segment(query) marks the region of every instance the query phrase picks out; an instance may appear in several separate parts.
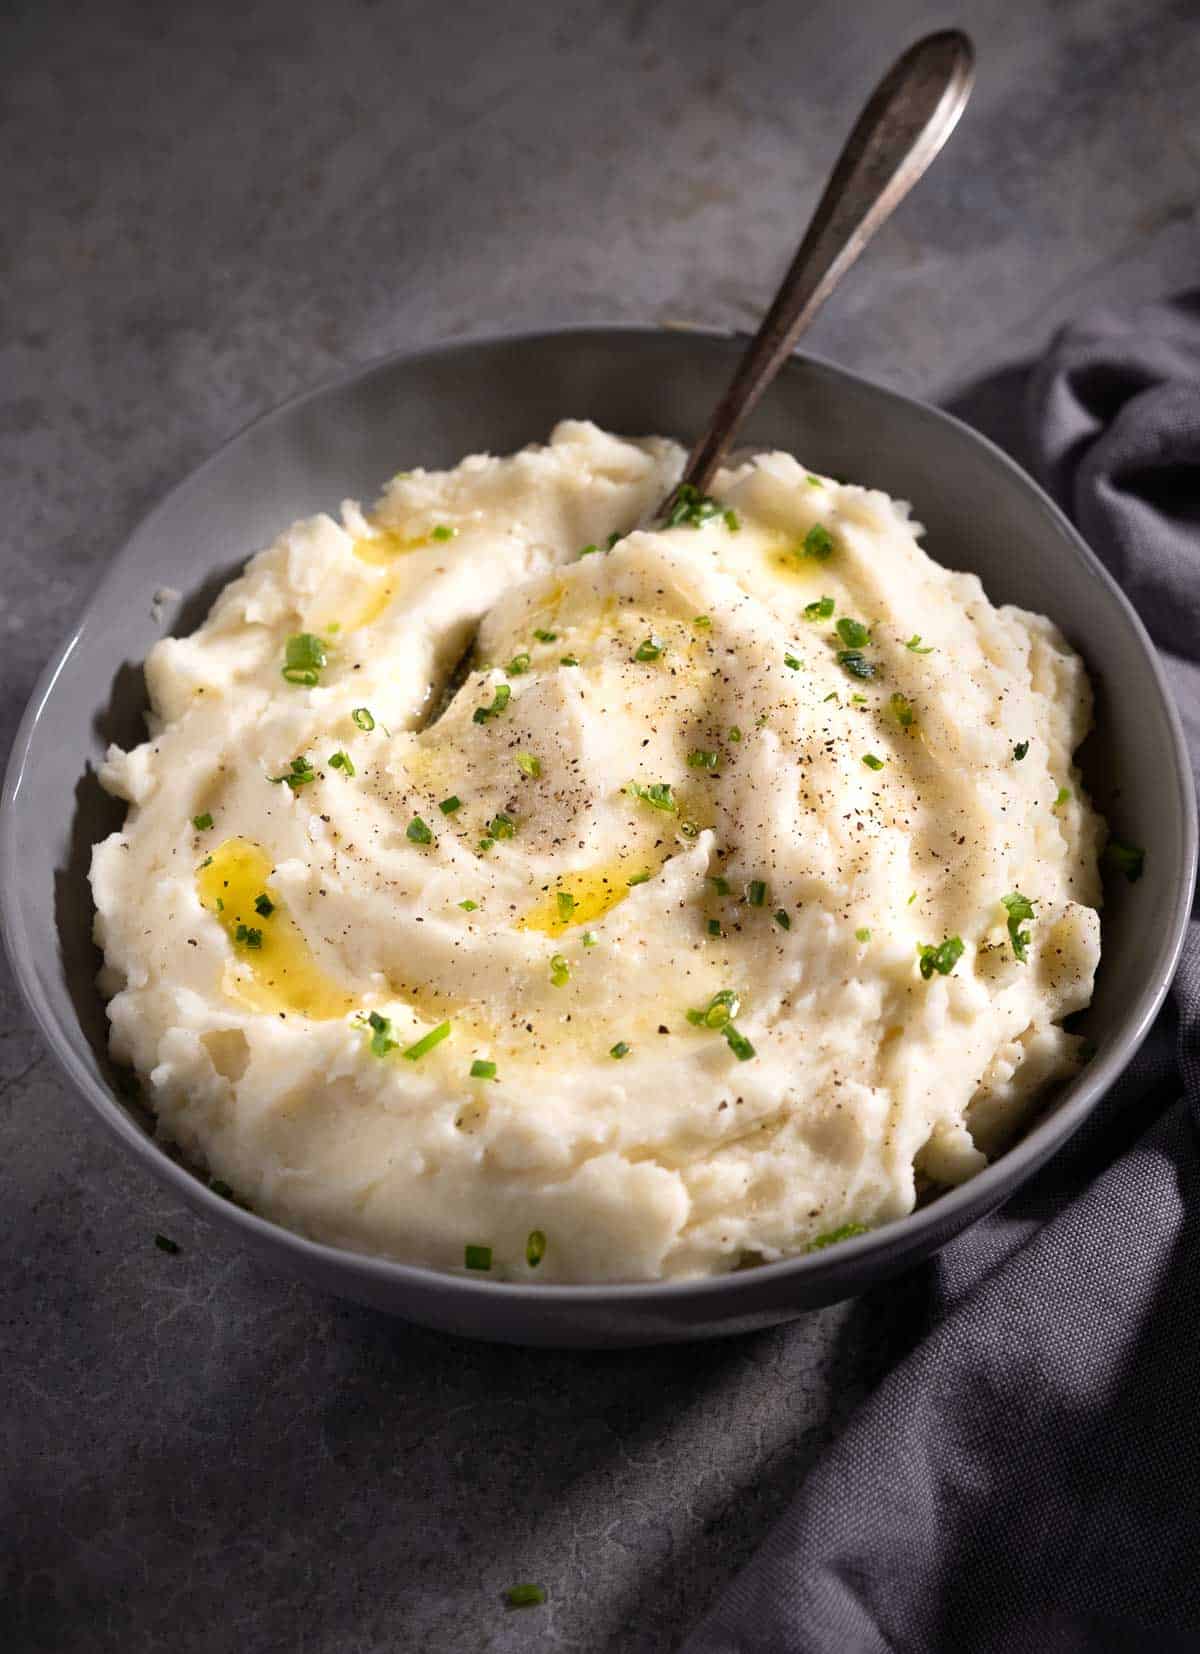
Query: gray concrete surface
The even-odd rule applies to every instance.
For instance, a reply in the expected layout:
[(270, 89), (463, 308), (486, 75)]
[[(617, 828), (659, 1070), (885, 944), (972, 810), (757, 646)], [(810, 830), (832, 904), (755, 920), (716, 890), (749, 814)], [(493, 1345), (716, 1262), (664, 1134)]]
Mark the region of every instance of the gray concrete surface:
[[(520, 5), (253, 1), (237, 6), (44, 1), (5, 10), (0, 27), (0, 460), (6, 529), (0, 590), (0, 723), (5, 749), (38, 672), (112, 549), (154, 499), (245, 420), (333, 371), (407, 344), (566, 320), (672, 318), (748, 326), (769, 294), (857, 103), (899, 46), (926, 28), (961, 20), (981, 47), (978, 93), (952, 146), (814, 331), (813, 347), (907, 390), (948, 401), (1012, 440), (1021, 367), (1058, 322), (1092, 300), (1144, 296), (1195, 281), (1199, 47), (1195, 0), (964, 0), (955, 8), (865, 0)], [(5, 1651), (356, 1654), (401, 1650), (670, 1650), (755, 1545), (829, 1435), (916, 1333), (922, 1282), (718, 1348), (617, 1354), (524, 1353), (455, 1343), (277, 1282), (182, 1212), (101, 1138), (52, 1071), (5, 975), (0, 991), (0, 1645)], [(548, 1587), (546, 1608), (506, 1613), (499, 1592), (520, 1578)], [(156, 1230), (181, 1243), (177, 1257), (154, 1249)]]

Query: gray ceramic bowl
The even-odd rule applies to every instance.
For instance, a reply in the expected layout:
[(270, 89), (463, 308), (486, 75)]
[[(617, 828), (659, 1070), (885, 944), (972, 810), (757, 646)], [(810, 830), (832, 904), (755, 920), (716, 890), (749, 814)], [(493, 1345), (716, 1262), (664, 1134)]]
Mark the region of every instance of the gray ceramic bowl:
[[(1143, 880), (1111, 885), (1103, 919), (1104, 953), (1093, 1006), (1076, 1024), (1096, 1042), (1097, 1055), (1014, 1149), (972, 1181), (905, 1219), (821, 1253), (710, 1280), (657, 1286), (535, 1287), (447, 1275), (320, 1246), (228, 1203), (154, 1141), (150, 1120), (128, 1101), (108, 1057), (86, 878), (91, 844), (118, 825), (122, 810), (97, 787), (93, 768), (112, 739), (127, 747), (143, 737), (142, 658), (164, 630), (190, 631), (240, 562), (292, 521), (352, 496), (370, 499), (398, 465), (448, 466), (472, 450), (508, 451), (545, 436), (560, 416), (587, 416), (620, 433), (692, 436), (726, 382), (742, 343), (723, 335), (597, 327), (477, 342), (393, 357), (283, 406), (238, 436), (160, 504), (110, 566), (78, 626), (43, 676), (19, 731), (6, 780), (0, 837), (0, 884), (6, 940), (18, 982), (62, 1070), (111, 1132), (188, 1204), (236, 1232), (260, 1257), (319, 1286), (435, 1327), (510, 1342), (574, 1345), (634, 1344), (721, 1335), (772, 1323), (868, 1287), (930, 1253), (1025, 1181), (1076, 1129), (1139, 1046), (1166, 992), (1180, 949), (1196, 866), (1196, 807), (1180, 725), (1149, 639), (1120, 591), (1050, 501), (1002, 453), (954, 419), (821, 362), (797, 357), (785, 367), (744, 433), (746, 442), (784, 446), (817, 469), (877, 486), (913, 502), (934, 558), (979, 573), (994, 602), (1015, 602), (1054, 617), (1087, 661), (1096, 693), (1096, 728), (1081, 755), (1088, 786), (1117, 833), (1148, 848)], [(163, 586), (179, 589), (184, 600), (156, 619), (151, 599)]]

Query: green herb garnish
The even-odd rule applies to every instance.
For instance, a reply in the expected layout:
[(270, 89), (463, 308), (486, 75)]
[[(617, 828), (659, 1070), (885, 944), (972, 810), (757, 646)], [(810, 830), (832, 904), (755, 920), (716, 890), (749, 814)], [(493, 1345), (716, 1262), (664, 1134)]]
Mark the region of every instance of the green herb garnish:
[(921, 646), (921, 634), (914, 634), (904, 645), (907, 650), (916, 654), (923, 655), (930, 653), (934, 651), (932, 646)]
[(450, 795), (439, 802), (439, 809), (444, 815), (449, 816), (453, 814), (461, 808), (462, 802), (460, 798), (456, 795)]
[(537, 1268), (545, 1254), (547, 1242), (544, 1232), (537, 1230), (532, 1230), (528, 1236), (526, 1246), (526, 1261), (530, 1268)]
[(791, 922), (789, 914), (783, 909), (779, 909), (774, 912), (773, 917), (774, 922), (778, 924), (784, 930), (790, 930)]
[(1146, 853), (1144, 849), (1133, 846), (1116, 837), (1110, 837), (1103, 853), (1103, 859), (1107, 865), (1122, 873), (1130, 883), (1137, 882), (1143, 874)]
[(450, 1036), (452, 1024), (447, 1020), (438, 1025), (405, 1049), (402, 1054), (404, 1058), (410, 1061), (417, 1061)]
[(523, 675), (529, 671), (531, 660), (529, 653), (525, 651), (521, 651), (511, 659), (504, 669), (509, 677)]
[(558, 633), (540, 628), (534, 630), (534, 636), (537, 641), (544, 643), (550, 643), (557, 639)]
[(520, 752), (515, 755), (515, 762), (521, 773), (530, 778), (535, 779), (540, 778), (542, 772), (540, 762), (537, 756), (528, 752)]
[(704, 630), (710, 629), (712, 625), (711, 617), (705, 614), (694, 616), (692, 622), (693, 626), (699, 629)]
[(802, 555), (824, 561), (830, 557), (834, 549), (834, 541), (828, 529), (818, 522), (810, 528), (805, 537), (802, 548)]
[(556, 894), (556, 905), (559, 919), (565, 922), (571, 919), (575, 906), (575, 897), (571, 892), (559, 890)]
[(619, 1041), (611, 1047), (609, 1054), (611, 1058), (618, 1060), (622, 1059), (629, 1054), (631, 1047), (626, 1041)]
[(506, 684), (500, 684), (495, 686), (493, 699), (490, 705), (477, 707), (473, 714), (473, 721), (478, 724), (484, 724), (491, 718), (499, 714), (508, 706), (511, 696), (511, 687)]
[(719, 921), (715, 918), (711, 918), (706, 921), (706, 928), (707, 934), (715, 938), (720, 939), (724, 937), (725, 933)]
[(578, 658), (573, 655), (567, 655), (560, 658), (560, 665), (567, 667), (577, 667), (579, 664)]
[(803, 661), (791, 653), (785, 653), (783, 658), (785, 666), (794, 671), (803, 670)]
[(694, 749), (689, 753), (687, 762), (690, 767), (714, 772), (718, 767), (719, 755), (716, 750)]
[(330, 755), (327, 761), (330, 767), (342, 771), (347, 778), (353, 777), (356, 773), (356, 768), (349, 756), (344, 750), (339, 750)]
[(423, 845), (431, 845), (434, 841), (434, 836), (428, 824), (419, 816), (415, 815), (406, 828), (406, 837), (411, 842)]
[(824, 596), (806, 605), (803, 612), (806, 620), (815, 621), (831, 618), (835, 609), (835, 599), (831, 596)]
[(562, 954), (556, 954), (551, 957), (550, 964), (550, 974), (551, 985), (558, 987), (566, 986), (570, 978), (570, 969), (568, 961)]
[(862, 760), (864, 765), (873, 771), (881, 771), (885, 765), (885, 761), (872, 753), (864, 754)]
[(875, 667), (859, 650), (845, 649), (837, 652), (837, 661), (847, 673), (859, 679), (866, 680), (875, 676)]
[(515, 837), (516, 825), (512, 817), (504, 812), (498, 812), (488, 824), (487, 831), (494, 840), (504, 839), (509, 840)]
[(730, 1023), (724, 1027), (724, 1035), (731, 1050), (739, 1061), (746, 1061), (755, 1057), (756, 1051), (749, 1039), (738, 1030)]
[(472, 912), (478, 910), (478, 903), (470, 899), (463, 899), (458, 904), (461, 909), (468, 912)]
[(765, 881), (757, 879), (749, 882), (746, 888), (746, 900), (749, 905), (756, 907), (762, 907), (766, 901), (767, 887)]
[(477, 1059), (472, 1062), (469, 1073), (471, 1078), (493, 1080), (497, 1077), (497, 1064), (493, 1061)]
[(643, 871), (629, 877), (626, 884), (630, 887), (637, 886), (649, 881), (651, 877), (650, 871)]
[(861, 649), (870, 642), (870, 632), (868, 627), (860, 621), (847, 617), (842, 617), (837, 621), (835, 630), (848, 649)]
[(742, 731), (740, 727), (735, 725), (730, 727), (728, 734), (729, 741), (736, 743), (741, 741), (743, 737)]
[(261, 949), (263, 941), (263, 934), (260, 928), (247, 926), (243, 923), (239, 923), (236, 928), (235, 935), (235, 942), (242, 943), (248, 948), (256, 950)]
[(688, 1010), (686, 1014), (688, 1022), (695, 1026), (701, 1026), (716, 1030), (721, 1029), (737, 1015), (740, 1008), (740, 997), (734, 990), (724, 989), (714, 995), (707, 1006), (701, 1010)]
[(367, 1024), (371, 1030), (370, 1049), (373, 1055), (380, 1058), (384, 1057), (392, 1050), (396, 1048), (398, 1042), (392, 1037), (393, 1031), (391, 1020), (372, 1010), (367, 1019)]
[(467, 1243), (464, 1249), (464, 1264), (469, 1269), (487, 1271), (492, 1268), (492, 1248), (488, 1246)]
[(511, 1608), (522, 1608), (544, 1604), (547, 1599), (547, 1594), (544, 1588), (534, 1583), (519, 1583), (507, 1588), (504, 1594), (506, 1601)]
[(213, 824), (213, 818), (210, 812), (197, 815), (192, 818), (193, 827), (198, 831), (204, 831), (212, 828)]
[(691, 484), (683, 483), (677, 489), (665, 526), (671, 528), (687, 524), (697, 529), (706, 521), (719, 514), (722, 508), (715, 499), (702, 493)]
[(656, 809), (669, 813), (677, 813), (677, 802), (674, 797), (671, 784), (664, 782), (657, 782), (647, 786), (632, 781), (624, 788), (627, 794), (644, 802)]
[(369, 709), (364, 706), (354, 708), (351, 715), (354, 723), (359, 729), (365, 732), (372, 732), (375, 727), (375, 720)]
[(889, 705), (900, 727), (907, 729), (913, 727), (915, 715), (911, 702), (901, 693), (897, 691), (890, 696)]
[(666, 646), (663, 640), (656, 635), (652, 634), (641, 642), (636, 650), (633, 658), (640, 662), (652, 662), (658, 660), (664, 652)]
[(855, 937), (858, 942), (865, 943), (871, 939), (871, 930), (866, 927), (862, 927), (855, 930)]
[(257, 896), (254, 903), (254, 907), (257, 914), (265, 918), (270, 916), (275, 911), (275, 905), (265, 892)]
[(868, 1228), (862, 1224), (851, 1222), (818, 1236), (805, 1247), (806, 1253), (811, 1253), (867, 1233)]
[(1013, 760), (1019, 762), (1025, 758), (1029, 750), (1030, 742), (1027, 740), (1016, 744), (1013, 748)]
[(291, 760), (290, 773), (268, 778), (273, 784), (286, 783), (292, 791), (299, 791), (302, 787), (315, 781), (317, 775), (306, 756), (302, 756)]
[(920, 964), (920, 974), (924, 980), (930, 980), (935, 971), (944, 976), (951, 974), (964, 951), (964, 944), (958, 936), (951, 936), (938, 945), (918, 944), (917, 948)]
[(1021, 922), (1034, 919), (1034, 903), (1018, 891), (1001, 897), (1001, 901), (1008, 914), (1007, 928), (1012, 943), (1014, 954), (1019, 962), (1025, 963), (1027, 958), (1027, 950), (1030, 940), (1030, 932), (1021, 930)]
[(732, 532), (738, 532), (741, 528), (741, 520), (735, 509), (729, 508), (723, 514), (723, 519), (727, 528)]
[(1065, 786), (1060, 786), (1053, 804), (1052, 808), (1057, 809), (1072, 798), (1071, 790)]
[(320, 672), (327, 662), (326, 646), (322, 639), (312, 633), (300, 633), (287, 638), (285, 646), (285, 659), (281, 674), (288, 683), (309, 687), (318, 685)]

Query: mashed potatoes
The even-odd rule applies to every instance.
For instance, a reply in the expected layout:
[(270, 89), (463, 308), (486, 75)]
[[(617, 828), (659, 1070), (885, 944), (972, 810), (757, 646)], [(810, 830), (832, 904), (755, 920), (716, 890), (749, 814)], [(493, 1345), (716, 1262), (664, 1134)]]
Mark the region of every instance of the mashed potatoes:
[(92, 876), (114, 1054), (142, 1076), (162, 1131), (259, 1211), (328, 1242), (411, 1261), (538, 1281), (644, 1280), (728, 1271), (902, 1216), (922, 1185), (960, 1182), (1007, 1143), (1048, 1083), (1074, 1070), (1078, 1043), (1059, 1023), (1089, 1000), (1099, 949), (1097, 853), (1102, 832), (1071, 763), (1091, 716), (1084, 668), (1047, 619), (989, 603), (975, 576), (945, 572), (921, 550), (905, 506), (769, 454), (718, 475), (712, 500), (685, 498), (666, 530), (637, 529), (680, 474), (682, 451), (664, 440), (627, 441), (566, 421), (543, 448), (395, 477), (370, 518), (355, 506), (293, 526), (224, 591), (198, 633), (160, 642), (147, 660), (152, 738), (131, 752), (111, 750), (101, 779), (131, 806), (124, 829), (95, 848)]

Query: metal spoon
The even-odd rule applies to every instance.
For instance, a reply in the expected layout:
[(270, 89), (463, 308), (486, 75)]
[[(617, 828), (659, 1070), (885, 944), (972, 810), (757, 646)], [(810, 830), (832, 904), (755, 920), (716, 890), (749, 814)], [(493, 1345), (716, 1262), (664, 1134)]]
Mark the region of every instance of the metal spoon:
[(681, 481), (661, 509), (666, 516), (686, 486), (703, 493), (728, 450), (743, 419), (752, 410), (813, 317), (872, 237), (920, 178), (956, 126), (974, 82), (974, 50), (968, 37), (955, 29), (925, 36), (905, 52), (876, 88), (848, 138), (798, 250), (759, 329), (748, 346), (706, 430), (692, 450)]

